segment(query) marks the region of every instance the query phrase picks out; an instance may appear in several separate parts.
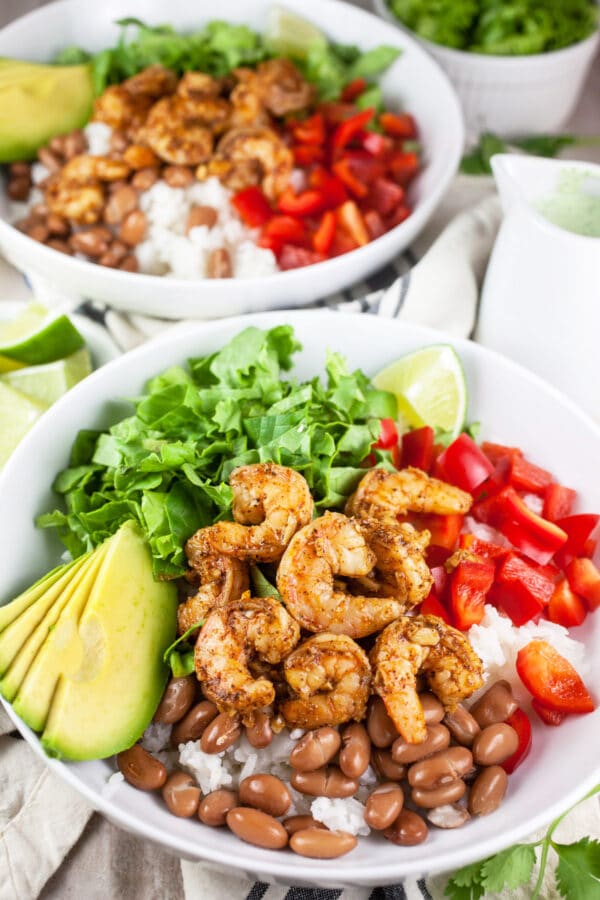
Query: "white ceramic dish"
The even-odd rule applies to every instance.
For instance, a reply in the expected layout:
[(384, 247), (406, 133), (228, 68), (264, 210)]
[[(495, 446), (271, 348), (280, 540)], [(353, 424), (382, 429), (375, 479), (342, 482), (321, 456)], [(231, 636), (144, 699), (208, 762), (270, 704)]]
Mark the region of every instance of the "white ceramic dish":
[(495, 56), (455, 50), (420, 38), (403, 26), (390, 10), (386, 0), (371, 0), (373, 8), (381, 17), (417, 39), (447, 73), (457, 91), (464, 113), (468, 137), (476, 137), (481, 131), (489, 130), (504, 136), (514, 136), (558, 131), (565, 125), (575, 106), (598, 47), (600, 32), (596, 31), (586, 39), (563, 49), (547, 53), (518, 56)]
[[(195, 821), (175, 819), (163, 807), (159, 798), (142, 793), (125, 784), (107, 791), (106, 780), (115, 768), (109, 760), (72, 764), (46, 760), (52, 771), (72, 785), (113, 822), (186, 858), (207, 860), (264, 881), (335, 887), (395, 883), (406, 877), (451, 870), (497, 851), (527, 836), (579, 798), (599, 780), (600, 707), (594, 714), (566, 719), (559, 729), (548, 729), (533, 717), (534, 741), (531, 754), (510, 780), (509, 793), (498, 811), (454, 831), (432, 830), (426, 844), (401, 849), (377, 836), (361, 841), (353, 853), (332, 863), (254, 848), (221, 829), (211, 829)], [(121, 397), (136, 395), (150, 376), (187, 357), (212, 352), (249, 324), (267, 328), (285, 321), (292, 323), (303, 346), (295, 372), (303, 379), (321, 371), (327, 347), (346, 353), (352, 367), (360, 366), (371, 374), (409, 350), (448, 338), (435, 331), (375, 317), (311, 311), (259, 315), (179, 329), (112, 362), (74, 389), (39, 422), (14, 455), (0, 479), (0, 539), (4, 562), (0, 570), (0, 598), (6, 600), (56, 562), (61, 548), (53, 537), (34, 528), (33, 518), (53, 504), (50, 486), (55, 473), (66, 465), (70, 446), (79, 428), (101, 428), (126, 412)], [(600, 430), (558, 392), (518, 365), (480, 346), (464, 340), (453, 342), (464, 363), (470, 390), (470, 417), (481, 420), (484, 438), (522, 446), (536, 462), (551, 469), (559, 479), (579, 490), (586, 510), (600, 509), (600, 483), (597, 477)], [(576, 635), (587, 643), (592, 663), (589, 685), (597, 691), (600, 680), (600, 615), (590, 616)], [(39, 741), (7, 707), (9, 713), (35, 751), (43, 757)]]
[[(368, 13), (336, 0), (285, 0), (286, 6), (314, 22), (336, 41), (370, 48), (380, 44), (396, 45), (404, 52), (381, 81), (386, 101), (391, 108), (406, 108), (416, 115), (425, 154), (425, 169), (410, 189), (415, 212), (403, 223), (367, 246), (319, 265), (254, 279), (237, 280), (186, 280), (134, 274), (105, 268), (60, 254), (30, 239), (6, 223), (7, 205), (4, 192), (0, 192), (0, 248), (15, 266), (48, 280), (53, 289), (66, 296), (82, 296), (133, 311), (170, 318), (212, 318), (271, 308), (283, 308), (304, 304), (354, 284), (380, 268), (410, 243), (426, 224), (457, 168), (463, 144), (462, 119), (458, 100), (446, 76), (414, 40)], [(83, 0), (60, 0), (25, 16), (0, 32), (0, 55), (15, 55), (34, 60), (50, 60), (61, 47), (76, 44), (92, 50), (115, 44), (119, 31), (114, 21), (125, 16), (136, 16), (151, 23), (171, 22), (178, 29), (191, 30), (214, 18), (245, 23), (261, 32), (273, 0), (222, 0), (217, 7), (190, 3), (186, 0), (111, 0), (93, 5)]]

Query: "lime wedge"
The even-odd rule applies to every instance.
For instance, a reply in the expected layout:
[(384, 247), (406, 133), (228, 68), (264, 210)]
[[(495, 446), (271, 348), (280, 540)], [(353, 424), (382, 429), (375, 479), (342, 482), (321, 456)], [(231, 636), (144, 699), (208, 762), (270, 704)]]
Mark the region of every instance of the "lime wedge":
[(43, 365), (23, 368), (0, 376), (0, 383), (8, 384), (12, 387), (45, 404), (49, 405), (55, 402), (73, 386), (91, 373), (92, 369), (90, 356), (88, 350), (84, 348), (64, 359)]
[(8, 458), (22, 438), (48, 406), (5, 384), (0, 382), (0, 467), (4, 465)]
[(84, 346), (84, 340), (70, 320), (64, 315), (54, 318), (42, 307), (33, 303), (14, 321), (0, 325), (0, 355), (27, 365), (45, 364), (69, 356)]
[(400, 415), (412, 428), (427, 425), (448, 433), (452, 438), (457, 436), (464, 427), (467, 409), (467, 390), (463, 366), (458, 356), (450, 345), (439, 344), (430, 346), (406, 355), (377, 374), (372, 381), (377, 389), (390, 391), (396, 395)]
[(11, 372), (24, 367), (25, 364), (1, 355), (0, 356), (0, 373)]
[(289, 56), (301, 59), (306, 57), (310, 48), (315, 45), (326, 46), (327, 40), (321, 31), (311, 22), (293, 13), (286, 8), (275, 5), (269, 10), (264, 38), (266, 43), (272, 52), (284, 56)]

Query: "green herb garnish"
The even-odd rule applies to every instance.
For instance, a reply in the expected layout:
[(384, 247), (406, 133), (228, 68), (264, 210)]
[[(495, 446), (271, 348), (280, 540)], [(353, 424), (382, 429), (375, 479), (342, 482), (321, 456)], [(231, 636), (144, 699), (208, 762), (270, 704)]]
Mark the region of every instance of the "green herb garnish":
[(200, 620), (189, 628), (166, 649), (163, 655), (163, 661), (170, 666), (172, 673), (174, 677), (184, 677), (190, 674), (194, 671), (194, 646), (187, 639), (199, 629), (204, 624), (204, 620)]
[(492, 156), (499, 153), (507, 153), (513, 150), (519, 150), (528, 154), (551, 158), (558, 156), (566, 148), (572, 146), (588, 146), (600, 143), (600, 136), (587, 136), (570, 134), (542, 135), (504, 139), (490, 132), (485, 132), (481, 134), (478, 144), (461, 161), (461, 170), (464, 174), (477, 175), (487, 175), (492, 173), (490, 162)]

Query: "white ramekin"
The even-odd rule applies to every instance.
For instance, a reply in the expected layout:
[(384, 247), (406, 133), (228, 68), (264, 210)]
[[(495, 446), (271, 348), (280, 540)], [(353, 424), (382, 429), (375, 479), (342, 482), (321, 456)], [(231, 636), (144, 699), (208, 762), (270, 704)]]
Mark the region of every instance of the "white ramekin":
[(584, 40), (561, 50), (525, 56), (494, 56), (450, 49), (420, 38), (416, 33), (404, 27), (390, 10), (385, 0), (371, 0), (375, 13), (418, 39), (446, 72), (453, 83), (462, 105), (468, 136), (472, 137), (487, 129), (505, 136), (553, 132), (563, 127), (574, 109), (598, 46), (600, 35), (598, 30)]

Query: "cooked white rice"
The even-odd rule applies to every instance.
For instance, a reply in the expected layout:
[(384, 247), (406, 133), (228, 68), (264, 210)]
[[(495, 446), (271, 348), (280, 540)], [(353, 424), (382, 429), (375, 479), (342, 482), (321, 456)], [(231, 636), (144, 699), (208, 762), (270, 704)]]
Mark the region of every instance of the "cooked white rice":
[(324, 797), (318, 797), (311, 804), (310, 811), (312, 816), (331, 830), (347, 832), (356, 835), (369, 835), (370, 829), (364, 820), (365, 806), (358, 800), (354, 798), (341, 798), (331, 799)]

